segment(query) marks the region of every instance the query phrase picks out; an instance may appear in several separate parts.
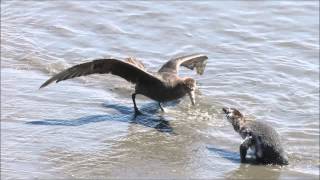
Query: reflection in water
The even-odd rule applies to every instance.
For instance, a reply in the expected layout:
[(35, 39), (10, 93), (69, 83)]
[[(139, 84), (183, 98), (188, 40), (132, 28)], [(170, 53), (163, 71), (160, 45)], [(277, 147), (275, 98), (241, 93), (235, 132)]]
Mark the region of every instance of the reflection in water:
[(103, 105), (108, 108), (116, 109), (120, 114), (110, 115), (112, 114), (100, 115), (95, 115), (87, 116), (71, 120), (57, 119), (48, 119), (36, 121), (27, 122), (27, 124), (40, 125), (45, 125), (68, 126), (79, 126), (91, 123), (95, 123), (105, 121), (116, 121), (140, 124), (144, 126), (153, 128), (161, 132), (166, 132), (173, 133), (173, 130), (169, 122), (164, 117), (160, 115), (160, 116), (156, 115), (159, 109), (158, 105), (154, 103), (149, 103), (142, 106), (141, 109), (144, 113), (142, 115), (136, 116), (134, 115), (133, 108), (127, 106), (115, 104), (104, 103)]
[(220, 148), (218, 148), (211, 146), (207, 146), (207, 149), (211, 152), (215, 153), (221, 157), (222, 157), (231, 161), (235, 163), (240, 163), (240, 154), (236, 152), (231, 151)]
[[(219, 156), (229, 160), (233, 162), (234, 163), (241, 163), (240, 157), (240, 153), (232, 151), (226, 150), (227, 149), (217, 148), (212, 146), (208, 146), (207, 148), (210, 152), (214, 152), (215, 153)], [(258, 164), (253, 156), (252, 152), (249, 151), (247, 155), (246, 162), (246, 164)]]
[(240, 164), (238, 168), (237, 169), (230, 172), (226, 173), (226, 178), (229, 179), (269, 179), (267, 180), (279, 179), (281, 171), (280, 172), (280, 167), (276, 166), (273, 166), (274, 167), (270, 168), (272, 166), (257, 165), (244, 164)]

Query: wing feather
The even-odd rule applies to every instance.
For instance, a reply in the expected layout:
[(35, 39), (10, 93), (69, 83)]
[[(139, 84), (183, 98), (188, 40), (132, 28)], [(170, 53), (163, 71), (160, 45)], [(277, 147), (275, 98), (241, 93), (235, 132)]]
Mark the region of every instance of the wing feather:
[(177, 74), (180, 66), (183, 66), (187, 68), (193, 70), (195, 67), (196, 69), (198, 74), (202, 75), (204, 71), (206, 65), (206, 61), (208, 58), (208, 57), (202, 54), (193, 54), (191, 55), (183, 56), (175, 58), (170, 60), (162, 66), (158, 72), (160, 73), (162, 72), (166, 72), (173, 73)]
[(145, 83), (158, 83), (162, 81), (159, 78), (134, 65), (117, 59), (98, 59), (93, 61), (80, 64), (76, 65), (61, 72), (52, 77), (42, 84), (39, 88), (42, 88), (54, 82), (58, 83), (58, 82), (69, 79), (77, 77), (84, 76), (92, 74), (106, 74), (110, 73), (121, 77), (132, 83), (142, 82)]

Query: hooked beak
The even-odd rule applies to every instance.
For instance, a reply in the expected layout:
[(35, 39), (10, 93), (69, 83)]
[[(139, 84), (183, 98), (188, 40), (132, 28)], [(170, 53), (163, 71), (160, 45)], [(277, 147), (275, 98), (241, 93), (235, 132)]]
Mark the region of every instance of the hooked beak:
[(192, 105), (195, 105), (195, 90), (191, 90), (193, 91), (188, 92), (188, 94), (192, 103)]

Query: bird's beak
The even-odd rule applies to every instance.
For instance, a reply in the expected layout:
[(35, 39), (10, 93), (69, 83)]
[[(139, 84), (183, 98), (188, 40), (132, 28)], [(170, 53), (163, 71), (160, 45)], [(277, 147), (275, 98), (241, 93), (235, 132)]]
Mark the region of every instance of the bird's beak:
[(222, 109), (225, 114), (228, 114), (228, 108), (224, 107)]
[(195, 90), (193, 90), (188, 93), (191, 101), (193, 106), (194, 104), (195, 106)]

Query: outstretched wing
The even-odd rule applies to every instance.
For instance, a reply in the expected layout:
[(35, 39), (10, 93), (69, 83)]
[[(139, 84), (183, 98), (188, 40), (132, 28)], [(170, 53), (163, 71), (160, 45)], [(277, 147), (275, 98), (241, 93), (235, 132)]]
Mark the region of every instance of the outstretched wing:
[(166, 72), (178, 74), (179, 68), (180, 65), (192, 70), (195, 68), (196, 68), (198, 74), (202, 75), (204, 71), (206, 65), (206, 61), (208, 58), (208, 57), (202, 54), (191, 54), (193, 55), (189, 55), (175, 58), (170, 60), (162, 66), (158, 72), (160, 73), (162, 72)]
[(155, 76), (136, 66), (130, 63), (115, 59), (98, 59), (93, 61), (76, 65), (61, 72), (49, 79), (43, 84), (39, 87), (42, 88), (46, 86), (53, 82), (57, 82), (77, 77), (84, 76), (92, 74), (106, 74), (110, 73), (121, 77), (132, 83), (136, 83), (139, 81), (145, 83), (159, 83), (161, 80)]
[(145, 65), (140, 61), (132, 57), (130, 57), (126, 59), (126, 63), (127, 62), (131, 64), (136, 66), (142, 70), (145, 70)]

